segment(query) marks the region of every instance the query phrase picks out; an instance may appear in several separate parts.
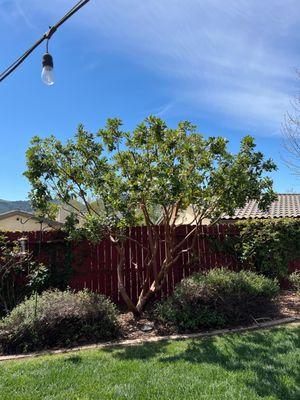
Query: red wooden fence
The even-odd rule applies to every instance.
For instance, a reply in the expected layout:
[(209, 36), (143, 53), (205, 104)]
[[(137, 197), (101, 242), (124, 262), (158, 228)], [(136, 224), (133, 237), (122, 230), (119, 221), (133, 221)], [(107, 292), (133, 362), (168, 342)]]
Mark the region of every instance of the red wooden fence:
[[(86, 241), (66, 243), (62, 232), (22, 232), (20, 233), (5, 233), (11, 241), (16, 240), (22, 236), (28, 237), (29, 249), (37, 259), (43, 262), (51, 268), (64, 272), (69, 265), (73, 273), (68, 285), (72, 288), (78, 290), (85, 288), (107, 295), (115, 302), (122, 303), (118, 291), (116, 264), (117, 260), (117, 252), (115, 246), (107, 239), (95, 246)], [(239, 266), (233, 256), (217, 251), (212, 242), (222, 242), (227, 236), (239, 235), (236, 225), (217, 225), (212, 227), (203, 226), (192, 253), (183, 253), (168, 274), (166, 281), (163, 287), (161, 295), (165, 296), (171, 293), (178, 281), (196, 271), (205, 270), (222, 266), (237, 270)], [(134, 241), (127, 240), (125, 247), (125, 263), (124, 268), (125, 286), (132, 299), (136, 301), (145, 271), (145, 265), (146, 251)], [(147, 248), (148, 244), (147, 231), (146, 227), (129, 228), (128, 235)], [(164, 237), (162, 227), (157, 226), (162, 240), (157, 254), (159, 266), (165, 255)], [(177, 243), (191, 230), (190, 226), (177, 227)], [(293, 262), (293, 269), (300, 269), (300, 263)]]
[[(74, 245), (72, 253), (74, 257), (73, 267), (75, 272), (71, 280), (70, 285), (72, 288), (79, 289), (86, 287), (109, 296), (115, 301), (120, 302), (118, 290), (116, 264), (117, 260), (117, 253), (114, 245), (108, 240), (103, 240), (98, 246), (92, 246), (87, 242), (82, 242)], [(220, 266), (237, 267), (236, 263), (233, 258), (225, 254), (221, 254), (213, 251), (210, 241), (211, 239), (222, 240), (226, 234), (238, 234), (235, 227), (227, 228), (225, 233), (224, 227), (217, 227), (211, 228), (203, 227), (201, 234), (195, 246), (195, 250), (199, 258), (197, 262), (192, 260), (192, 253), (182, 254), (174, 266), (169, 272), (161, 294), (164, 296), (170, 294), (173, 290), (175, 284), (179, 282), (182, 278), (189, 275), (196, 270), (202, 270)], [(128, 291), (131, 298), (136, 300), (144, 277), (145, 269), (145, 250), (135, 242), (128, 240), (125, 246), (125, 263), (124, 268), (125, 286)], [(147, 248), (148, 246), (147, 227), (136, 227), (129, 229), (129, 236)], [(156, 227), (160, 232), (161, 241), (157, 256), (159, 266), (165, 257), (165, 246), (161, 227)], [(190, 226), (184, 226), (177, 229), (177, 240), (179, 243), (189, 230)]]

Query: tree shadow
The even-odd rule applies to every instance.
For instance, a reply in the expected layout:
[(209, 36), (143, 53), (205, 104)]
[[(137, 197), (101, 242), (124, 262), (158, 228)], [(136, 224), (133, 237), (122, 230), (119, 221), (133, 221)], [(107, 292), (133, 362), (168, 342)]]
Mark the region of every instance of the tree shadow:
[(245, 385), (249, 387), (261, 397), (270, 397), (282, 400), (300, 400), (300, 362), (289, 365), (286, 356), (289, 352), (289, 357), (295, 357), (292, 354), (295, 349), (300, 349), (300, 327), (293, 329), (286, 328), (282, 334), (282, 327), (271, 331), (259, 331), (243, 334), (229, 334), (220, 338), (214, 337), (190, 341), (183, 351), (174, 355), (166, 355), (166, 348), (170, 342), (166, 341), (150, 342), (139, 345), (126, 347), (112, 347), (103, 350), (110, 353), (115, 358), (121, 360), (148, 360), (156, 358), (163, 363), (175, 363), (184, 361), (190, 363), (207, 364), (221, 367), (230, 372), (241, 372), (246, 371), (251, 373), (240, 374), (239, 377)]
[(153, 342), (147, 342), (142, 344), (122, 347), (114, 346), (107, 348), (101, 350), (108, 353), (112, 353), (113, 357), (119, 360), (148, 360), (155, 357), (160, 354), (163, 354), (164, 351), (169, 342), (166, 340), (161, 341)]
[(70, 363), (76, 365), (81, 363), (82, 361), (82, 357), (77, 355), (73, 355), (75, 356), (71, 356), (63, 359), (63, 362), (66, 363)]
[(285, 355), (291, 352), (293, 348), (300, 349), (300, 328), (294, 330), (286, 329), (283, 341), (274, 339), (274, 336), (266, 332), (259, 332), (249, 333), (245, 335), (227, 335), (223, 341), (222, 346), (218, 345), (218, 340), (215, 338), (208, 338), (204, 340), (195, 340), (190, 343), (185, 351), (173, 357), (165, 357), (160, 359), (161, 362), (175, 362), (183, 360), (192, 363), (196, 363), (211, 364), (220, 366), (228, 371), (251, 371), (251, 374), (244, 374), (241, 378), (246, 385), (250, 387), (261, 397), (270, 396), (274, 396), (281, 400), (300, 400), (300, 360), (296, 365), (287, 365)]

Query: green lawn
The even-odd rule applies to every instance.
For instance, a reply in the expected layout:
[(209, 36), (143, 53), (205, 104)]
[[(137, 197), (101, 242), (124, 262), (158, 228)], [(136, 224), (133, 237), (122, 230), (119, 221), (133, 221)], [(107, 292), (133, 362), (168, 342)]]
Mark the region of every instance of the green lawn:
[(160, 399), (185, 400), (189, 399), (230, 400), (272, 399), (291, 400), (300, 400), (300, 325), (290, 325), (284, 327), (242, 334), (234, 334), (216, 338), (170, 342), (149, 343), (132, 347), (112, 348), (104, 350), (94, 350), (58, 356), (49, 356), (23, 361), (8, 362), (0, 363), (0, 400), (38, 399), (49, 400), (64, 399), (68, 400), (107, 399)]

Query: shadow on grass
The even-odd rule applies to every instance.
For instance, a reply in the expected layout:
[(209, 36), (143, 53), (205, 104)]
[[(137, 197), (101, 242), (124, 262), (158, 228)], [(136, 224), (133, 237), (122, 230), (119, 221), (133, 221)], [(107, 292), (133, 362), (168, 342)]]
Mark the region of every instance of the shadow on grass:
[(150, 342), (139, 345), (129, 346), (124, 347), (114, 346), (106, 348), (100, 350), (108, 353), (112, 353), (113, 357), (114, 357), (120, 360), (147, 360), (153, 358), (158, 356), (156, 355), (163, 354), (164, 350), (169, 343), (167, 340), (166, 341)]
[[(106, 351), (112, 352), (112, 356), (121, 360), (145, 360), (157, 357), (159, 362), (168, 363), (179, 363), (184, 362), (202, 364), (218, 366), (227, 371), (240, 373), (238, 379), (253, 390), (261, 397), (274, 397), (281, 400), (300, 400), (300, 360), (295, 359), (295, 351), (300, 350), (300, 327), (292, 329), (284, 329), (280, 328), (269, 331), (262, 331), (244, 334), (237, 334), (227, 335), (220, 338), (209, 338), (190, 341), (183, 351), (172, 356), (165, 356), (164, 351), (169, 342), (165, 341), (150, 343), (119, 349), (107, 349)], [(252, 373), (242, 373), (247, 371)]]
[(70, 363), (76, 365), (81, 363), (82, 362), (82, 358), (79, 356), (71, 356), (69, 357), (68, 357), (64, 359), (63, 360), (64, 363)]

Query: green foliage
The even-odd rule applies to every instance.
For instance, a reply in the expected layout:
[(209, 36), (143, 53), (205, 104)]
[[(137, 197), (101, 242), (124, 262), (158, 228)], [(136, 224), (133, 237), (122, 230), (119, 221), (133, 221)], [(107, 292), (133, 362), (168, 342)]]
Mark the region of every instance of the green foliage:
[[(261, 152), (256, 151), (253, 137), (247, 136), (242, 139), (239, 152), (235, 155), (228, 150), (228, 141), (222, 137), (205, 137), (196, 131), (196, 127), (187, 121), (180, 122), (175, 129), (170, 128), (161, 119), (151, 116), (137, 126), (133, 132), (123, 132), (121, 119), (108, 119), (106, 126), (95, 134), (87, 132), (81, 124), (74, 137), (64, 144), (53, 136), (43, 139), (36, 137), (32, 139), (31, 145), (27, 151), (27, 170), (25, 174), (29, 180), (32, 188), (30, 196), (33, 207), (43, 215), (51, 216), (57, 201), (72, 207), (73, 213), (68, 219), (65, 227), (72, 238), (86, 237), (93, 242), (97, 242), (104, 237), (108, 238), (116, 244), (119, 256), (117, 267), (118, 273), (119, 289), (128, 307), (135, 312), (140, 312), (150, 295), (160, 289), (167, 274), (179, 255), (178, 250), (187, 252), (187, 235), (182, 239), (182, 243), (176, 245), (176, 222), (178, 215), (192, 204), (197, 224), (206, 217), (216, 221), (223, 213), (232, 214), (237, 207), (242, 207), (251, 199), (258, 200), (260, 208), (265, 209), (275, 198), (271, 181), (266, 174), (276, 168), (272, 160), (266, 160)], [(147, 233), (150, 246), (145, 273), (145, 281), (141, 283), (139, 300), (136, 306), (131, 301), (124, 286), (122, 262), (122, 240), (133, 240), (126, 236), (126, 228), (133, 225), (147, 225)], [(164, 227), (166, 256), (161, 265), (156, 265), (160, 236), (152, 229), (156, 222), (158, 211), (161, 212), (160, 224)], [(76, 201), (84, 204), (86, 210), (76, 207)], [(151, 292), (145, 292), (147, 287), (152, 287)], [(155, 276), (155, 280), (150, 282), (151, 276)]]
[(0, 234), (0, 317), (8, 313), (27, 296), (35, 292), (43, 290), (46, 286), (49, 276), (49, 271), (43, 264), (32, 261), (32, 253), (21, 253), (18, 241), (10, 243), (3, 234)]
[(300, 271), (296, 271), (289, 275), (289, 279), (292, 284), (293, 288), (300, 294)]
[[(63, 144), (53, 136), (43, 139), (36, 137), (32, 139), (31, 147), (27, 151), (27, 170), (25, 174), (32, 185), (31, 200), (34, 207), (46, 216), (53, 212), (54, 200), (73, 206), (77, 218), (69, 222), (68, 226), (73, 232), (81, 219), (80, 229), (91, 239), (99, 240), (101, 236), (117, 232), (127, 226), (143, 223), (149, 225), (152, 214), (156, 217), (158, 209), (169, 219), (176, 204), (176, 215), (192, 203), (199, 218), (209, 217), (217, 218), (224, 212), (229, 214), (250, 199), (257, 199), (263, 209), (274, 199), (271, 180), (263, 174), (275, 169), (275, 164), (270, 160), (265, 160), (262, 153), (256, 152), (253, 138), (247, 136), (242, 140), (240, 152), (235, 155), (227, 150), (227, 140), (221, 137), (211, 137), (207, 139), (197, 132), (195, 126), (188, 122), (180, 122), (176, 129), (168, 128), (164, 121), (151, 115), (132, 132), (121, 131), (122, 122), (118, 119), (108, 119), (106, 127), (95, 134), (87, 132), (81, 124), (74, 138)], [(74, 199), (82, 201), (86, 208), (85, 214), (74, 206)]]
[(300, 257), (300, 220), (294, 219), (271, 219), (267, 220), (257, 220), (238, 223), (241, 230), (240, 237), (235, 240), (234, 249), (239, 260), (251, 266), (256, 271), (270, 277), (284, 278), (288, 276), (288, 270), (289, 262)]
[(35, 292), (39, 292), (43, 290), (49, 278), (49, 272), (47, 267), (46, 267), (41, 263), (37, 264), (36, 262), (35, 267), (36, 268), (31, 268), (26, 278), (28, 280), (27, 285), (27, 286), (33, 293)]
[(7, 353), (13, 353), (33, 351), (55, 346), (67, 346), (73, 344), (84, 342), (112, 339), (118, 336), (119, 330), (117, 319), (117, 311), (115, 306), (109, 299), (102, 295), (85, 291), (76, 293), (69, 291), (63, 291), (54, 290), (52, 291), (46, 291), (36, 297), (35, 295), (26, 300), (13, 309), (11, 313), (0, 322), (0, 352)]
[(272, 280), (263, 276), (250, 271), (233, 272), (226, 269), (214, 269), (202, 274), (196, 274), (183, 280), (175, 289), (174, 293), (157, 307), (156, 312), (158, 319), (170, 325), (180, 332), (185, 331), (196, 331), (203, 328), (211, 328), (229, 326), (244, 323), (253, 322), (253, 317), (262, 317), (272, 310), (274, 305), (272, 301), (279, 292), (279, 287), (276, 280)]

